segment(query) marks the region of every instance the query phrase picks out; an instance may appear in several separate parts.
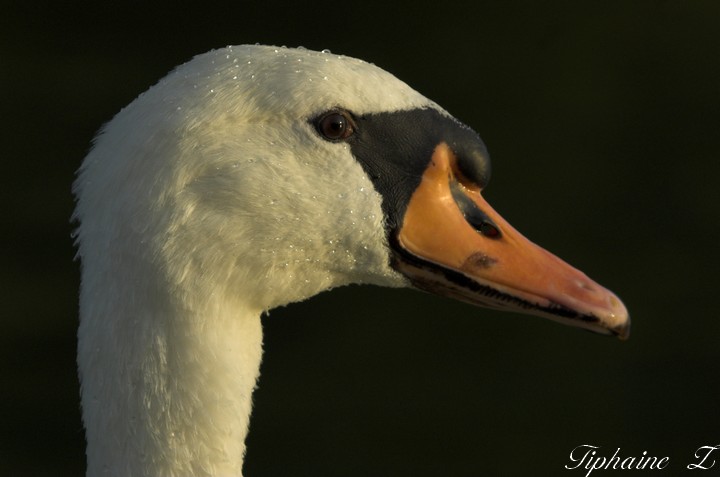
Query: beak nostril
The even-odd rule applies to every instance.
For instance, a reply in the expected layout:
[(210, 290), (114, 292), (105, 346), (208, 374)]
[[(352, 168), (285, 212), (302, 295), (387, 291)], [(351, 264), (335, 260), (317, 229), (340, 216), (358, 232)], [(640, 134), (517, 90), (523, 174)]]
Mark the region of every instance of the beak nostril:
[(495, 238), (499, 237), (500, 233), (497, 227), (492, 224), (488, 222), (484, 221), (478, 227), (481, 234), (489, 238)]
[(479, 233), (483, 236), (492, 239), (497, 239), (501, 238), (501, 233), (499, 228), (495, 225), (490, 217), (483, 211), (477, 205), (463, 190), (463, 186), (461, 186), (457, 180), (451, 179), (450, 184), (451, 194), (458, 208), (467, 222)]

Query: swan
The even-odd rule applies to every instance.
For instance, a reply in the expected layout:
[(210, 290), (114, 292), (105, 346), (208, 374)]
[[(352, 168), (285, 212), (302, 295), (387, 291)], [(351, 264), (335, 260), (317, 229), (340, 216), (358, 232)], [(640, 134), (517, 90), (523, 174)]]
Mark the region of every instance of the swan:
[(384, 70), (363, 61), (325, 52), (254, 45), (228, 47), (205, 53), (180, 66), (128, 105), (100, 130), (74, 181), (77, 256), (81, 261), (80, 312), (77, 355), (87, 447), (87, 476), (241, 476), (252, 401), (262, 356), (261, 313), (353, 282), (416, 288), (482, 306), (526, 312), (601, 333), (627, 338), (629, 323), (628, 312), (617, 296), (518, 233), (480, 195), (491, 174), (487, 150), (476, 132)]

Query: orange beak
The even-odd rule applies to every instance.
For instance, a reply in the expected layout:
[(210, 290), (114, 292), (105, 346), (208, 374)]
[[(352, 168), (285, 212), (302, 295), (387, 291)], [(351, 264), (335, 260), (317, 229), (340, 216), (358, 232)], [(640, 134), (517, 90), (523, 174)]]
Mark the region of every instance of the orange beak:
[(630, 322), (627, 310), (617, 296), (562, 260), (526, 239), (499, 215), (482, 197), (480, 189), (461, 174), (455, 154), (444, 141), (437, 146), (417, 188), (412, 195), (396, 238), (402, 251), (396, 267), (419, 288), (483, 306), (516, 311), (537, 315), (604, 334), (614, 334), (624, 340), (629, 336)]

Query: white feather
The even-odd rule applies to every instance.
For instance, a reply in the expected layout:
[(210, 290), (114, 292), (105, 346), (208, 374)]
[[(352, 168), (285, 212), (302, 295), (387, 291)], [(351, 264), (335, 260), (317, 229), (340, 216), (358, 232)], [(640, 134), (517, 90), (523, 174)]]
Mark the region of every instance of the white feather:
[(407, 282), (389, 267), (380, 196), (346, 146), (321, 140), (308, 119), (338, 105), (360, 114), (416, 108), (440, 108), (385, 71), (360, 60), (301, 49), (243, 46), (223, 48), (197, 57), (178, 68), (128, 106), (104, 127), (82, 166), (75, 184), (78, 254), (82, 261), (78, 362), (82, 384), (83, 415), (88, 441), (88, 475), (141, 476), (240, 475), (253, 393), (262, 353), (261, 312), (306, 298), (327, 289), (351, 283), (369, 283), (403, 287)]

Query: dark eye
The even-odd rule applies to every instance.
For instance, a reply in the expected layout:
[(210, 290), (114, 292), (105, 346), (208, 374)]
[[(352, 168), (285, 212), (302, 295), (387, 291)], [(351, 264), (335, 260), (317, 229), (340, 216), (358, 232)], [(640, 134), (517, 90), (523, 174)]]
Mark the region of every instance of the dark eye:
[(319, 117), (316, 121), (316, 127), (319, 133), (326, 139), (330, 141), (340, 141), (346, 139), (354, 133), (353, 124), (347, 112), (331, 111)]

